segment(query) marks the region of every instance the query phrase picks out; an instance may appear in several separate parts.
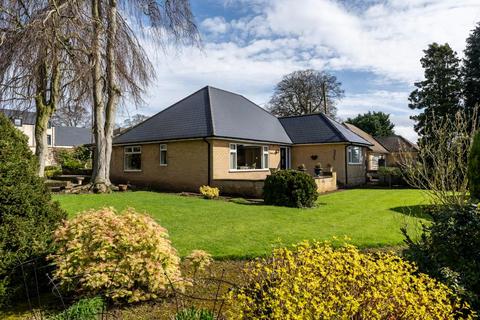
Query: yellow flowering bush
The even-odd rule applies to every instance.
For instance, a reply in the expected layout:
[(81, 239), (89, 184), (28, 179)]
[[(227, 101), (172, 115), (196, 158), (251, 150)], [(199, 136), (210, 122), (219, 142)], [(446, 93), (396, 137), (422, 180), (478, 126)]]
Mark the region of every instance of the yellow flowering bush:
[(291, 249), (276, 249), (271, 258), (258, 260), (249, 264), (245, 273), (247, 285), (231, 291), (227, 297), (232, 307), (229, 317), (233, 319), (360, 319), (450, 319), (465, 316), (469, 306), (462, 305), (449, 288), (424, 274), (418, 273), (415, 266), (392, 254), (382, 253), (363, 253), (349, 243), (335, 250), (328, 242), (322, 243), (316, 242), (312, 243), (304, 242)]
[(211, 199), (218, 198), (220, 193), (219, 189), (215, 187), (212, 187), (205, 185), (199, 188), (200, 193), (202, 194), (204, 198), (209, 199)]
[(195, 270), (193, 271), (201, 270), (199, 271), (205, 270), (205, 268), (209, 266), (213, 261), (212, 256), (208, 253), (206, 251), (200, 250), (194, 250), (186, 257), (185, 258), (185, 262)]
[(66, 222), (54, 232), (54, 240), (57, 248), (55, 254), (50, 257), (56, 266), (54, 276), (66, 290), (76, 290), (81, 293), (102, 294), (114, 301), (121, 301), (134, 302), (154, 299), (162, 295), (172, 283), (179, 289), (184, 288), (179, 265), (180, 259), (169, 239), (167, 231), (147, 215), (137, 213), (133, 209), (129, 209), (119, 214), (112, 208), (102, 208), (104, 209), (87, 211)]

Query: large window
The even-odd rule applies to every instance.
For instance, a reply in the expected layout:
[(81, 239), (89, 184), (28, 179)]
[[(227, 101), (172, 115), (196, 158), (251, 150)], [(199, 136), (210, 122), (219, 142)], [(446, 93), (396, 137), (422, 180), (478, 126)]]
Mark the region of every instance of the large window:
[(351, 164), (362, 164), (363, 159), (362, 156), (362, 148), (358, 146), (350, 146), (347, 148), (348, 158), (348, 163)]
[(255, 170), (268, 169), (269, 159), (269, 147), (267, 146), (250, 145), (242, 144), (230, 144), (230, 170)]
[(140, 171), (141, 169), (141, 147), (139, 146), (132, 146), (130, 147), (125, 147), (124, 150), (124, 170), (127, 171)]
[(167, 145), (165, 144), (161, 144), (160, 147), (160, 165), (165, 166), (167, 165)]

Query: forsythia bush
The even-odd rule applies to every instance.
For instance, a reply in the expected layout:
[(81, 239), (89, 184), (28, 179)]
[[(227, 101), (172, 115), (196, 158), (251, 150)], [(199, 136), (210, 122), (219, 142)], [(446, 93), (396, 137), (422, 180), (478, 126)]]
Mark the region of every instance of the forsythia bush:
[(312, 243), (305, 242), (296, 246), (293, 250), (285, 249), (275, 249), (272, 258), (251, 263), (246, 271), (247, 285), (230, 293), (228, 297), (233, 307), (230, 315), (232, 319), (371, 319), (447, 319), (466, 315), (459, 313), (468, 311), (446, 286), (418, 272), (413, 265), (392, 254), (368, 254), (359, 252), (354, 246), (347, 244), (336, 250), (328, 243)]
[(218, 188), (204, 185), (199, 188), (200, 193), (202, 194), (204, 198), (209, 199), (211, 199), (218, 198), (220, 193)]
[(147, 215), (136, 213), (133, 209), (129, 209), (120, 214), (110, 207), (99, 210), (94, 210), (83, 213), (73, 219), (67, 221), (55, 231), (54, 238), (57, 249), (55, 254), (51, 258), (57, 267), (54, 276), (66, 290), (77, 289), (80, 293), (101, 294), (115, 301), (137, 302), (156, 298), (167, 290), (171, 282), (179, 289), (184, 288), (179, 266), (180, 260), (176, 250), (172, 246), (168, 236), (167, 230), (163, 228)]

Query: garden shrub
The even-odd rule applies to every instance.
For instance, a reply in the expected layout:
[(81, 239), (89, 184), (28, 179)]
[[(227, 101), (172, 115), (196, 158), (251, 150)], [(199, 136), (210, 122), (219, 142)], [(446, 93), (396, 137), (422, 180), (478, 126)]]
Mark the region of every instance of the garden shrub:
[(471, 197), (474, 199), (480, 200), (480, 130), (475, 135), (472, 143), (469, 155), (468, 162), (468, 171), (469, 189)]
[(122, 301), (131, 302), (144, 301), (157, 298), (166, 293), (172, 283), (180, 291), (183, 287), (179, 266), (180, 258), (168, 238), (167, 230), (163, 228), (147, 215), (137, 213), (133, 209), (129, 209), (120, 214), (110, 207), (105, 209), (87, 211), (66, 222), (55, 231), (54, 237), (57, 250), (50, 258), (56, 266), (54, 276), (64, 290), (69, 291), (73, 290), (81, 294), (103, 295), (113, 301)]
[(201, 193), (205, 199), (213, 199), (218, 198), (220, 193), (219, 189), (215, 187), (211, 187), (206, 185), (199, 187), (200, 194)]
[(61, 166), (46, 166), (45, 169), (45, 177), (50, 178), (61, 175), (62, 174), (62, 170)]
[(95, 297), (93, 298), (85, 298), (78, 301), (74, 304), (64, 311), (56, 315), (47, 318), (47, 320), (97, 320), (102, 313), (104, 307), (104, 303), (101, 297)]
[(264, 184), (263, 192), (265, 204), (281, 206), (305, 208), (303, 207), (313, 207), (318, 197), (317, 187), (313, 178), (306, 173), (293, 170), (280, 170), (268, 176), (267, 177)]
[(467, 204), (463, 207), (439, 207), (431, 213), (432, 222), (423, 226), (423, 231), (419, 240), (412, 240), (405, 229), (401, 229), (406, 237), (408, 248), (404, 253), (406, 257), (416, 262), (422, 272), (425, 272), (447, 283), (470, 302), (476, 309), (480, 308), (480, 210), (477, 205)]
[(203, 309), (199, 309), (192, 307), (193, 308), (184, 309), (178, 312), (175, 316), (174, 320), (213, 320), (215, 319), (213, 314), (211, 311)]
[(291, 249), (282, 248), (274, 250), (273, 257), (252, 262), (245, 271), (246, 285), (230, 292), (227, 298), (232, 307), (229, 315), (231, 319), (341, 319), (450, 319), (468, 313), (468, 306), (462, 305), (449, 288), (424, 274), (418, 273), (415, 266), (392, 254), (384, 253), (361, 253), (356, 247), (346, 244), (335, 250), (329, 243), (312, 243), (304, 242)]
[[(22, 276), (20, 268), (16, 268), (19, 264), (34, 260), (36, 267), (42, 267), (45, 263), (44, 257), (51, 252), (52, 232), (66, 215), (64, 211), (60, 209), (58, 203), (52, 201), (51, 196), (44, 183), (44, 179), (37, 177), (37, 171), (38, 163), (28, 146), (28, 138), (21, 132), (4, 116), (0, 114), (0, 305), (9, 298), (16, 299), (19, 294), (23, 297), (24, 279), (29, 284), (34, 281), (42, 282), (41, 278), (34, 279), (31, 267), (25, 266), (26, 280)], [(45, 273), (45, 269), (37, 276), (42, 277)]]
[(91, 153), (88, 148), (83, 146), (79, 146), (72, 150), (68, 149), (64, 149), (57, 151), (56, 156), (57, 161), (61, 166), (65, 173), (74, 174), (78, 173), (82, 174), (84, 169), (91, 168)]

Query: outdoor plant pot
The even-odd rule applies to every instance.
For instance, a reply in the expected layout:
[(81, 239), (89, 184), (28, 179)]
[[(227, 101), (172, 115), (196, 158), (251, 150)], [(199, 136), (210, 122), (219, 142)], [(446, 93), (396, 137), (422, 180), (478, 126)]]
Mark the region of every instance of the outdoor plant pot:
[(322, 171), (322, 169), (320, 168), (314, 168), (314, 171), (316, 176), (320, 176)]
[(127, 191), (128, 185), (124, 184), (120, 184), (118, 185), (119, 191), (123, 192)]

